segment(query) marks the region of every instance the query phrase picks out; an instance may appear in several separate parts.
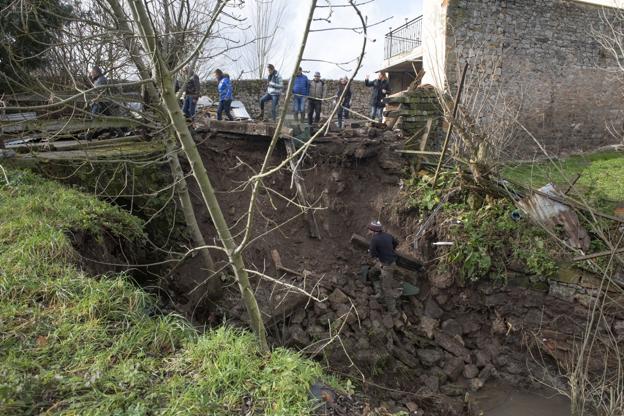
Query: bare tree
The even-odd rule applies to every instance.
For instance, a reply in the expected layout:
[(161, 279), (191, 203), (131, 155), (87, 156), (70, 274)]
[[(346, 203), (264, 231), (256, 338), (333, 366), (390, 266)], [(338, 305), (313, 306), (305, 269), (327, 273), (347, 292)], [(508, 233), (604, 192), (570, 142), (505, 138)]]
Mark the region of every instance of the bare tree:
[[(174, 85), (175, 78), (183, 67), (205, 58), (206, 46), (215, 37), (219, 38), (219, 28), (234, 26), (241, 21), (227, 10), (229, 0), (217, 0), (209, 12), (191, 8), (190, 15), (198, 12), (197, 24), (188, 25), (167, 21), (163, 7), (168, 7), (170, 16), (188, 16), (189, 1), (171, 2), (148, 2), (140, 0), (99, 0), (95, 3), (101, 10), (97, 20), (81, 19), (81, 30), (68, 31), (64, 45), (51, 45), (51, 50), (57, 47), (67, 48), (58, 56), (72, 59), (58, 63), (58, 72), (69, 72), (70, 85), (77, 91), (63, 98), (42, 82), (32, 85), (32, 89), (39, 89), (53, 97), (49, 104), (26, 107), (7, 107), (9, 111), (31, 110), (36, 111), (48, 111), (48, 116), (60, 108), (73, 114), (68, 123), (81, 119), (95, 126), (110, 127), (114, 121), (133, 122), (164, 142), (165, 154), (170, 165), (174, 182), (169, 189), (176, 189), (195, 245), (183, 257), (196, 252), (208, 253), (208, 249), (222, 251), (226, 256), (237, 283), (251, 323), (262, 350), (269, 351), (263, 320), (249, 280), (249, 272), (266, 279), (267, 275), (246, 267), (244, 256), (246, 249), (257, 239), (267, 234), (254, 235), (253, 228), (258, 196), (267, 178), (302, 158), (328, 125), (337, 107), (323, 126), (308, 142), (276, 165), (272, 166), (271, 158), (278, 143), (283, 137), (282, 130), (283, 122), (291, 95), (291, 86), (287, 89), (281, 116), (259, 172), (250, 172), (250, 176), (243, 186), (250, 190), (249, 209), (232, 225), (226, 221), (210, 177), (203, 162), (186, 120), (181, 111)], [(102, 50), (98, 44), (103, 39), (109, 39), (111, 61), (107, 65), (129, 66), (133, 69), (123, 69), (128, 74), (133, 73), (136, 81), (116, 81), (106, 87), (89, 87), (72, 77), (69, 63), (83, 56), (95, 56), (95, 52), (77, 53), (76, 49), (95, 38), (93, 51)], [(117, 96), (111, 92), (116, 89), (135, 88), (141, 86), (146, 92), (145, 108), (139, 121), (126, 117), (91, 115), (76, 103), (77, 99), (87, 100), (95, 94), (99, 97), (105, 89), (110, 91), (109, 99), (114, 100)], [(187, 189), (186, 181), (191, 175), (199, 187), (202, 200), (210, 215), (218, 236), (217, 242), (211, 246), (206, 244), (197, 226)], [(293, 74), (301, 61), (316, 8), (316, 0), (311, 0)], [(178, 30), (188, 31), (185, 40), (192, 36), (194, 41), (172, 59), (170, 41)], [(361, 21), (362, 50), (358, 62), (359, 70), (366, 45), (366, 23), (354, 2), (350, 1), (348, 6), (356, 11)], [(178, 156), (183, 154), (190, 164), (190, 175), (182, 171)], [(237, 224), (244, 224), (243, 230), (235, 230)], [(60, 126), (58, 132), (66, 131), (67, 126)], [(302, 212), (312, 207), (300, 205)], [(81, 38), (84, 33), (91, 34), (85, 39)], [(291, 203), (290, 197), (280, 196)], [(278, 229), (282, 224), (277, 224), (273, 230)], [(213, 44), (212, 51), (217, 53)]]
[(268, 64), (283, 60), (284, 54), (283, 44), (279, 41), (284, 35), (282, 25), (286, 15), (289, 2), (285, 0), (251, 0), (247, 5), (250, 15), (249, 20), (250, 24), (249, 33), (249, 38), (253, 41), (249, 45), (243, 48), (241, 52), (242, 70), (248, 72), (261, 79)]

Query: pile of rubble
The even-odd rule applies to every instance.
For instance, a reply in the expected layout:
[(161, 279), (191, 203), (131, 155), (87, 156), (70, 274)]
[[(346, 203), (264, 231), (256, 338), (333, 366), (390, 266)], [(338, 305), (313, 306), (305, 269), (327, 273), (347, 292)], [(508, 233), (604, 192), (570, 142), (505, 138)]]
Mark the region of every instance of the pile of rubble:
[[(319, 282), (318, 296), (328, 298), (325, 302), (318, 303), (301, 298), (297, 306), (270, 323), (277, 339), (288, 346), (298, 348), (311, 355), (324, 357), (331, 367), (385, 387), (378, 393), (384, 407), (391, 411), (407, 411), (416, 414), (424, 409), (431, 410), (432, 400), (440, 414), (464, 414), (471, 405), (466, 395), (479, 390), (489, 381), (501, 380), (512, 385), (529, 387), (531, 374), (543, 375), (554, 362), (565, 360), (570, 347), (566, 341), (578, 334), (579, 322), (584, 322), (586, 309), (549, 295), (546, 290), (536, 290), (523, 284), (523, 278), (505, 287), (496, 287), (489, 281), (475, 287), (462, 287), (456, 284), (449, 285), (445, 276), (425, 276), (416, 272), (400, 271), (400, 278), (420, 288), (420, 294), (402, 298), (398, 314), (389, 314), (375, 294), (372, 286), (358, 275), (346, 271), (342, 276), (326, 277)], [(542, 362), (526, 360), (526, 348), (545, 343), (549, 346), (549, 358)], [(284, 300), (298, 295), (277, 290), (273, 295), (273, 303), (284, 305)], [(310, 287), (316, 282), (309, 276), (299, 278), (296, 283)], [(375, 396), (375, 386), (369, 386), (371, 395)], [(553, 385), (560, 382), (552, 378)], [(430, 400), (426, 406), (422, 400)]]

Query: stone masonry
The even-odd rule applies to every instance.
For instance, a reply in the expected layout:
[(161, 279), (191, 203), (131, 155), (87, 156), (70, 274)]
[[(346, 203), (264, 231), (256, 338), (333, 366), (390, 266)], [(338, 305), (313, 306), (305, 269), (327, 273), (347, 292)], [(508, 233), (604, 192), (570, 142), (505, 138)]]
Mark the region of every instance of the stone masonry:
[[(246, 108), (252, 117), (258, 116), (260, 110), (259, 105), (259, 100), (266, 92), (266, 80), (232, 80), (235, 99), (243, 102)], [(363, 81), (353, 81), (351, 85), (352, 95), (351, 108), (359, 113), (369, 116), (370, 110), (369, 104), (371, 93), (370, 89), (365, 86)], [(207, 81), (202, 84), (202, 94), (206, 95), (216, 100), (217, 94), (216, 81)], [(337, 80), (325, 80), (325, 97), (331, 97), (336, 94), (338, 82)], [(329, 114), (332, 104), (332, 100), (326, 100), (323, 104), (322, 113), (324, 116)], [(288, 82), (284, 80), (284, 92), (286, 89)], [(284, 93), (280, 101), (280, 106), (283, 105)], [(292, 113), (292, 103), (291, 106), (289, 113)], [(351, 118), (358, 118), (355, 115)]]
[[(454, 93), (460, 66), (467, 61), (471, 62), (473, 74), (487, 75), (498, 84), (507, 104), (518, 112), (520, 121), (550, 150), (556, 152), (580, 151), (619, 141), (609, 131), (621, 131), (624, 108), (624, 96), (621, 83), (622, 73), (613, 74), (614, 63), (609, 55), (592, 36), (592, 30), (602, 30), (601, 7), (571, 0), (449, 0), (446, 12), (446, 73)], [(516, 145), (526, 155), (527, 143), (532, 143), (526, 133), (520, 132)]]
[[(410, 138), (414, 135), (421, 136), (426, 130), (428, 119), (432, 120), (431, 130), (429, 134), (429, 147), (434, 146), (440, 131), (440, 126), (442, 118), (442, 112), (438, 100), (438, 96), (435, 89), (427, 86), (422, 86), (413, 90), (408, 90), (389, 96), (386, 100), (387, 105), (385, 106), (384, 116), (390, 118), (397, 118), (397, 122), (394, 127), (403, 131), (405, 137)], [(408, 147), (418, 149), (420, 142), (415, 137), (408, 143)]]

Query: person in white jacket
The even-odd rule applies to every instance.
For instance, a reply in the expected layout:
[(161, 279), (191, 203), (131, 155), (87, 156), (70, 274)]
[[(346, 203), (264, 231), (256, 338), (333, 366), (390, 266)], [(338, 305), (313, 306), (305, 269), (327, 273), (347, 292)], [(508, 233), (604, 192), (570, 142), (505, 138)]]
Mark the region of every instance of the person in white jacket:
[(264, 119), (264, 104), (269, 101), (272, 101), (272, 105), (271, 112), (273, 121), (276, 121), (277, 115), (277, 109), (279, 101), (280, 96), (283, 88), (283, 82), (281, 77), (278, 72), (272, 64), (270, 64), (267, 66), (269, 73), (267, 80), (268, 80), (267, 92), (260, 100), (260, 119)]

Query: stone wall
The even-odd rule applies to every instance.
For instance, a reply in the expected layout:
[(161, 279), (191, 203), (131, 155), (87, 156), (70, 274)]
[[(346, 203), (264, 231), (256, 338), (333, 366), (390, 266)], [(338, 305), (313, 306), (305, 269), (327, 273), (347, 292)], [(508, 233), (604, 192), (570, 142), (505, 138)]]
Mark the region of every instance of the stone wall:
[[(519, 112), (520, 121), (551, 150), (557, 152), (579, 151), (615, 142), (608, 128), (621, 129), (624, 103), (621, 85), (606, 69), (613, 68), (612, 60), (591, 35), (591, 29), (601, 29), (600, 7), (571, 0), (449, 0), (447, 9), (446, 70), (450, 85), (456, 85), (460, 66), (467, 61), (472, 63), (472, 80), (484, 75), (493, 82), (492, 95), (502, 90), (506, 105)], [(529, 138), (525, 133), (519, 133), (520, 138), (513, 143), (523, 147)]]
[[(256, 117), (259, 113), (259, 100), (266, 92), (266, 80), (239, 80), (233, 82), (233, 86), (235, 99), (242, 101), (252, 117)], [(352, 94), (352, 109), (357, 112), (368, 116), (370, 112), (369, 102), (370, 100), (370, 89), (365, 86), (363, 81), (353, 81), (351, 86)], [(214, 99), (217, 99), (216, 85), (216, 81), (207, 81), (202, 84), (202, 93)], [(326, 97), (330, 97), (336, 94), (338, 82), (337, 80), (325, 80), (325, 85)], [(331, 110), (332, 100), (325, 100), (322, 111), (323, 115), (328, 115)], [(286, 89), (288, 82), (284, 80), (284, 92)], [(283, 105), (283, 95), (279, 105)], [(358, 118), (354, 114), (353, 118)]]
[[(386, 106), (384, 110), (384, 115), (386, 118), (386, 122), (390, 127), (392, 119), (397, 119), (396, 123), (394, 127), (402, 130), (405, 137), (421, 136), (426, 132), (428, 120), (431, 119), (432, 123), (428, 138), (427, 146), (435, 149), (441, 132), (442, 109), (440, 107), (436, 90), (425, 86), (412, 90), (407, 90), (398, 94), (394, 94), (386, 99)], [(419, 149), (420, 145), (420, 137), (415, 137), (406, 144), (409, 149)]]

